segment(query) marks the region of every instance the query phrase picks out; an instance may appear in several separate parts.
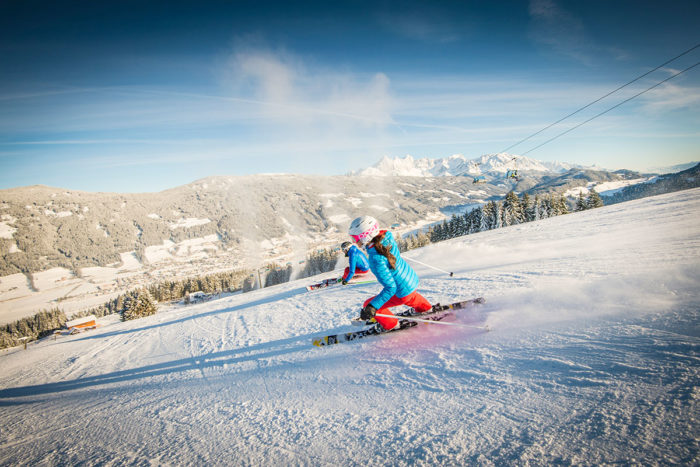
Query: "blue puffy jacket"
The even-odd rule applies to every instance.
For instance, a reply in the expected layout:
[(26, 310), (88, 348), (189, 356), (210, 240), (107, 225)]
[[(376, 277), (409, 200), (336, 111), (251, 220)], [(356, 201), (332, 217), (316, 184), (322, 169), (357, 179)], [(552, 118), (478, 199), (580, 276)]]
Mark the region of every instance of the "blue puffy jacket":
[(407, 296), (415, 291), (419, 283), (418, 276), (408, 263), (401, 258), (398, 246), (395, 241), (393, 235), (390, 231), (384, 231), (384, 237), (381, 243), (385, 246), (390, 247), (391, 254), (396, 258), (395, 269), (391, 269), (387, 258), (377, 252), (373, 245), (370, 244), (367, 249), (370, 269), (377, 279), (379, 283), (383, 286), (383, 290), (369, 303), (377, 309), (380, 309), (389, 299), (395, 295), (400, 298)]
[(357, 269), (363, 272), (369, 271), (369, 266), (367, 258), (364, 253), (360, 250), (353, 244), (348, 251), (349, 267), (349, 271), (347, 277), (344, 279), (348, 281), (354, 276), (356, 269)]

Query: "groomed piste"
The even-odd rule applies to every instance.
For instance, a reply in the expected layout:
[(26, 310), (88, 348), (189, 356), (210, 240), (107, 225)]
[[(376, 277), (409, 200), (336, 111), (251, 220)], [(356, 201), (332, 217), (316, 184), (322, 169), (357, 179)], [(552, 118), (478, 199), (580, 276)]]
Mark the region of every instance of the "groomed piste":
[(452, 322), (490, 327), (491, 333), (468, 327), (421, 324), (406, 330), (319, 349), (310, 345), (313, 337), (349, 330), (363, 300), (378, 291), (377, 283), (332, 287), (308, 293), (304, 285), (337, 276), (337, 272), (185, 307), (162, 308), (157, 315), (129, 322), (107, 317), (95, 331), (36, 342), (0, 354), (0, 463), (4, 465), (146, 464), (215, 465), (507, 465), (694, 464), (698, 458), (698, 397), (700, 382), (698, 315), (700, 308), (700, 189), (693, 189), (462, 237), (405, 253), (407, 257), (454, 272), (452, 277), (416, 263), (421, 293), (433, 302), (448, 303), (483, 295), (485, 304), (456, 312)]

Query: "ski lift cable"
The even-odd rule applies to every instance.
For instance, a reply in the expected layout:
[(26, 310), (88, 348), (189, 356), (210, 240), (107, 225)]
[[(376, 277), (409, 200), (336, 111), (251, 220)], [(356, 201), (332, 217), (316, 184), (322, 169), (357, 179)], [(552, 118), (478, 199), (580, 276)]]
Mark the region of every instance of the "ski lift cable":
[(689, 67), (672, 75), (669, 77), (638, 93), (598, 114), (555, 136), (523, 153), (523, 156), (568, 133), (593, 120), (605, 114), (647, 92), (676, 77), (681, 74), (686, 72), (699, 65), (700, 65), (700, 61)]
[(691, 48), (651, 70), (637, 77), (623, 85), (580, 108), (553, 123), (532, 134), (501, 151), (501, 153), (504, 153), (516, 146), (528, 140), (550, 128), (560, 123), (566, 119), (584, 110), (611, 95), (637, 81), (654, 72), (683, 56), (700, 47), (700, 43)]

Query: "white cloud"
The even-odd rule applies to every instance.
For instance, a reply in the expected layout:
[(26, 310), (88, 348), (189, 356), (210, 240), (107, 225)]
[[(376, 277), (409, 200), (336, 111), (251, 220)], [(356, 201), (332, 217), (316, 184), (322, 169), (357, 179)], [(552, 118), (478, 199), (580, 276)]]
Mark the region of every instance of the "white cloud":
[(266, 50), (247, 50), (233, 54), (226, 86), (238, 97), (254, 99), (259, 103), (259, 116), (273, 120), (281, 120), (286, 124), (327, 126), (330, 118), (336, 119), (333, 124), (343, 121), (345, 125), (354, 126), (358, 124), (380, 126), (394, 124), (391, 113), (390, 81), (386, 75), (379, 72), (372, 75), (364, 75), (337, 72), (319, 67), (311, 69), (297, 57), (285, 52), (274, 53)]
[(644, 106), (644, 110), (653, 113), (666, 112), (679, 109), (685, 109), (693, 107), (700, 108), (700, 87), (681, 86), (676, 83), (668, 82), (642, 95)]

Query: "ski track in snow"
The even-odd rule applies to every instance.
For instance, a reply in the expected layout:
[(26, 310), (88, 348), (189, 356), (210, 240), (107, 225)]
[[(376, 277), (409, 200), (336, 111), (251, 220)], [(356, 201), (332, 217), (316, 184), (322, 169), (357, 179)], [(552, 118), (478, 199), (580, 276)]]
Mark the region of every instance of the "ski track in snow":
[(353, 330), (348, 320), (357, 314), (362, 301), (379, 291), (377, 283), (304, 291), (306, 284), (338, 274), (332, 273), (186, 307), (172, 307), (150, 317), (123, 323), (107, 317), (98, 330), (31, 343), (27, 351), (16, 348), (0, 354), (0, 464), (330, 465), (501, 465), (698, 464), (699, 451), (700, 344), (698, 322), (700, 307), (700, 188), (463, 237), (406, 253), (407, 257), (454, 272), (454, 277), (417, 264), (422, 293), (431, 301), (445, 303), (484, 295), (488, 303), (456, 312), (451, 322), (490, 326), (493, 331), (424, 324), (402, 332), (324, 348), (311, 347), (312, 337)]

